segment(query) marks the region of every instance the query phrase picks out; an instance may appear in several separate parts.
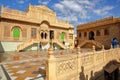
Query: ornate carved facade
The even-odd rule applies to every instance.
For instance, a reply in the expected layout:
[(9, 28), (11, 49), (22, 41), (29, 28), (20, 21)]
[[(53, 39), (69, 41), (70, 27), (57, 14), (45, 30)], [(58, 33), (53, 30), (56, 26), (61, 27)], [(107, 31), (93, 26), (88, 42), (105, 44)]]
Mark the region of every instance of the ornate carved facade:
[(100, 20), (96, 20), (96, 21), (83, 24), (77, 26), (77, 37), (79, 41), (79, 46), (82, 47), (90, 47), (91, 44), (89, 43), (91, 43), (97, 46), (104, 45), (106, 49), (107, 48), (110, 48), (111, 44), (111, 40), (116, 37), (120, 43), (120, 18), (108, 17), (109, 18), (105, 18)]
[[(73, 35), (74, 29), (73, 25), (70, 24), (66, 21), (58, 20), (55, 12), (54, 12), (45, 6), (35, 6), (29, 5), (26, 11), (27, 12), (17, 11), (19, 10), (14, 10), (9, 8), (5, 8), (4, 6), (1, 7), (0, 22), (0, 41), (7, 42), (22, 42), (22, 45), (26, 46), (18, 50), (22, 50), (24, 48), (31, 45), (25, 44), (25, 42), (30, 42), (32, 38), (34, 40), (32, 44), (42, 42), (40, 43), (45, 44), (49, 42), (50, 40), (50, 31), (53, 31), (53, 37), (54, 35), (53, 42), (57, 45), (58, 45), (63, 48), (65, 48), (63, 44), (62, 45), (63, 40), (65, 43), (69, 43), (70, 46), (74, 46), (73, 43)], [(64, 39), (65, 40), (61, 39), (61, 34), (64, 33)], [(23, 47), (17, 44), (16, 46), (17, 48), (15, 49), (18, 49), (18, 47)]]

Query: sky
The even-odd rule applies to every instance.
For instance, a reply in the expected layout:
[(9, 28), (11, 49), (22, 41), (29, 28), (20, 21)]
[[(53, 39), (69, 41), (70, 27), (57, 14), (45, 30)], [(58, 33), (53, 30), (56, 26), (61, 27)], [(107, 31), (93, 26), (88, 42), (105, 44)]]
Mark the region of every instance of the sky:
[(25, 11), (26, 11), (27, 8), (29, 4), (34, 5), (44, 5), (48, 7), (52, 10), (56, 12), (57, 14), (58, 19), (64, 20), (66, 21), (70, 21), (68, 22), (74, 25), (74, 33), (76, 33), (76, 26), (80, 24), (84, 24), (85, 23), (90, 22), (104, 18), (112, 16), (116, 17), (120, 17), (120, 0), (0, 0), (0, 6), (2, 5), (6, 7), (18, 10)]

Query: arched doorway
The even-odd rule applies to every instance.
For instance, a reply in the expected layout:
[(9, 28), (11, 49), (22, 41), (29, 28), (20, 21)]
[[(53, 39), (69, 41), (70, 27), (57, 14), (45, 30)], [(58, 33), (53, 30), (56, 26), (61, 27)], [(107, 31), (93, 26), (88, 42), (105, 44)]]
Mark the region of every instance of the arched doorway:
[(61, 39), (63, 42), (64, 45), (65, 43), (64, 39), (65, 37), (65, 33), (63, 31), (60, 35)]
[(13, 37), (16, 38), (20, 38), (20, 31), (19, 27), (14, 27), (13, 30)]
[(64, 41), (64, 34), (66, 33), (62, 32), (60, 36), (62, 38), (60, 39)]
[(89, 40), (94, 40), (94, 33), (95, 32), (91, 31), (89, 33)]

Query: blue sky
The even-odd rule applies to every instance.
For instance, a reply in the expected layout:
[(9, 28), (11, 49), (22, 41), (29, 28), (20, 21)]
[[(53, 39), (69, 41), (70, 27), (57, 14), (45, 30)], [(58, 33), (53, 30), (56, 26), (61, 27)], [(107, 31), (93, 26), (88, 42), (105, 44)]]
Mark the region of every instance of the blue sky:
[[(76, 29), (76, 26), (79, 24), (81, 24), (93, 21), (98, 20), (102, 18), (109, 17), (109, 16), (120, 17), (120, 0), (0, 0), (0, 6), (3, 5), (6, 7), (19, 10), (24, 11), (25, 11), (28, 5), (28, 4), (37, 5), (45, 5), (49, 7), (51, 9), (57, 13), (57, 17), (60, 19), (69, 21), (69, 22), (75, 26), (74, 28)], [(75, 32), (76, 34), (76, 31)]]

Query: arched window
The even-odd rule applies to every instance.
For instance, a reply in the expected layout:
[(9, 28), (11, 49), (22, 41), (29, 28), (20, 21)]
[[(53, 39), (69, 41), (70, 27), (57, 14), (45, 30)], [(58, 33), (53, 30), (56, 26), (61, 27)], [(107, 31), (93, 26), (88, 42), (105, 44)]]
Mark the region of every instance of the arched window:
[(44, 35), (45, 34), (41, 33), (41, 39), (43, 39)]
[(100, 36), (100, 31), (98, 29), (96, 32), (96, 36)]
[(47, 39), (47, 33), (45, 33), (45, 39)]
[(19, 38), (20, 36), (20, 31), (19, 27), (14, 27), (13, 30), (13, 37), (15, 38)]

